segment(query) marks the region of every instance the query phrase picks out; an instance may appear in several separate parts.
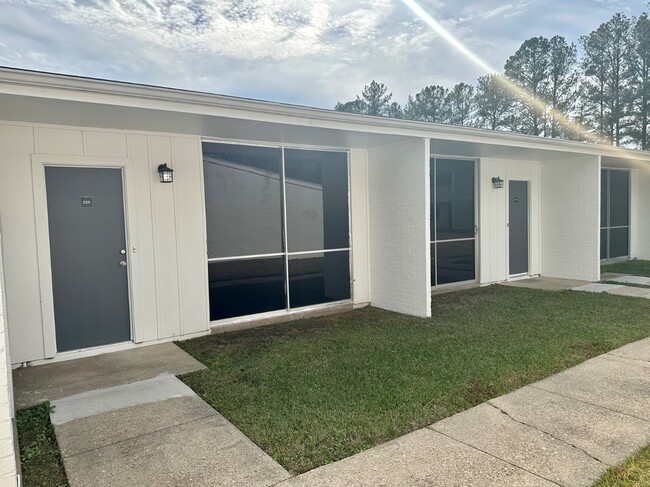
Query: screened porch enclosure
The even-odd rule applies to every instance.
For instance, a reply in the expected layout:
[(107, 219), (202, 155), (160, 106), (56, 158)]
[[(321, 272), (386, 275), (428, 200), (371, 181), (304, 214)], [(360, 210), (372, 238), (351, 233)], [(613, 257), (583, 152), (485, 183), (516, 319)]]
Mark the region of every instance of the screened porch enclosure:
[(601, 188), (600, 259), (606, 260), (629, 257), (630, 252), (630, 170), (602, 168), (601, 173)]
[(437, 158), (432, 158), (430, 162), (430, 216), (431, 286), (471, 281), (476, 280), (476, 190), (475, 161)]
[(283, 311), (351, 299), (348, 152), (203, 142), (203, 156), (208, 252), (210, 320), (217, 321), (263, 313)]

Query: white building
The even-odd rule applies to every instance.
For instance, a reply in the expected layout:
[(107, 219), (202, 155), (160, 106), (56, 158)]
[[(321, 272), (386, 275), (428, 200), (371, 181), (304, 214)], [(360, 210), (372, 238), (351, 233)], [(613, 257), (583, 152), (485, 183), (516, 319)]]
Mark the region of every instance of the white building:
[[(650, 258), (650, 153), (482, 130), (365, 116), (194, 92), (0, 68), (0, 207), (10, 360), (0, 357), (0, 363), (37, 364), (209, 333), (213, 330), (341, 307), (370, 305), (416, 316), (431, 316), (431, 287), (494, 283), (526, 275), (598, 281), (601, 259)], [(158, 169), (163, 163), (174, 170), (172, 183), (161, 183)], [(14, 414), (0, 396), (0, 426)], [(14, 441), (0, 432), (0, 442)]]

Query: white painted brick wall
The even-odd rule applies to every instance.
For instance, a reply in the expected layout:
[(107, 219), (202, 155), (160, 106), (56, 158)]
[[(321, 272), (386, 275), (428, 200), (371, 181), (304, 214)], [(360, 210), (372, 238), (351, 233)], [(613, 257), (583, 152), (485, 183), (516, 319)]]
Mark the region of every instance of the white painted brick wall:
[(384, 309), (422, 317), (431, 317), (429, 227), (429, 141), (425, 139), (412, 139), (401, 143), (375, 149), (369, 152), (369, 213), (371, 304)]
[(14, 416), (13, 391), (7, 332), (5, 313), (6, 305), (4, 289), (4, 275), (2, 261), (2, 244), (0, 235), (0, 486), (6, 486), (16, 485), (15, 477), (17, 472), (13, 420)]
[(632, 170), (632, 228), (632, 240), (631, 245), (632, 253), (631, 257), (641, 259), (650, 260), (650, 168)]
[(546, 161), (542, 163), (541, 206), (542, 221), (541, 232), (541, 275), (547, 277), (595, 281), (600, 279), (600, 162), (596, 156), (586, 157), (565, 161)]

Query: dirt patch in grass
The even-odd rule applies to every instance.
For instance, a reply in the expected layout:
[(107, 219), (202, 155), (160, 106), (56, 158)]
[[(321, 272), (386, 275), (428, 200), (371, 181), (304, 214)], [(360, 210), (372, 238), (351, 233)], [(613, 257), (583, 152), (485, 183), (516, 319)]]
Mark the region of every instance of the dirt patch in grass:
[(433, 318), (421, 319), (368, 307), (353, 312), (228, 334), (208, 336), (179, 343), (182, 348), (207, 365), (209, 369), (183, 376), (184, 381), (294, 475), (341, 459), (429, 424), (577, 364), (596, 355), (650, 335), (650, 300), (619, 296), (568, 291), (554, 292), (498, 286), (493, 286), (433, 297)]
[(68, 485), (58, 446), (50, 420), (49, 415), (51, 408), (50, 404), (46, 402), (32, 408), (19, 411), (16, 417), (22, 469), (23, 487), (67, 487)]

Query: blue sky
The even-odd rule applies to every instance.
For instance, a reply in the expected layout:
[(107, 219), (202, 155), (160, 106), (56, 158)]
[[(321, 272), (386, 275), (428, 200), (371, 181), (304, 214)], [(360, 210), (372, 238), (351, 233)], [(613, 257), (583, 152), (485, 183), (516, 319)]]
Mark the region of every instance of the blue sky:
[[(401, 0), (63, 0), (0, 0), (0, 65), (151, 84), (329, 108), (337, 101), (351, 100), (372, 78), (385, 83), (400, 103), (427, 84), (441, 84), (449, 87), (460, 81), (472, 83), (484, 73), (452, 49), (410, 12)], [(466, 46), (491, 65), (501, 69), (506, 59), (529, 37), (561, 35), (575, 42), (617, 12), (638, 15), (648, 8), (646, 0), (420, 0), (420, 5)]]

